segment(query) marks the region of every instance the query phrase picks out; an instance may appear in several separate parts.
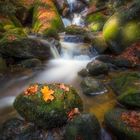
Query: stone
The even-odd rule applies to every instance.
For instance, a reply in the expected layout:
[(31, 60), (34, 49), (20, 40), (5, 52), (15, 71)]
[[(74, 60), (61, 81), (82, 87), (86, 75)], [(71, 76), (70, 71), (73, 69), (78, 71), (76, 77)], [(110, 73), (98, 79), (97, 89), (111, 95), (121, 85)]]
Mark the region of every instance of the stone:
[(131, 72), (127, 71), (116, 75), (117, 76), (112, 77), (112, 79), (110, 83), (111, 86), (113, 90), (118, 96), (117, 98), (119, 102), (127, 106), (132, 107), (140, 107), (140, 85), (139, 87), (140, 83), (140, 73), (138, 72)]
[(44, 129), (50, 129), (63, 126), (63, 125), (67, 123), (68, 117), (69, 112), (75, 108), (78, 108), (80, 112), (81, 111), (83, 110), (83, 106), (82, 101), (80, 97), (77, 93), (75, 89), (72, 87), (62, 83), (58, 84), (35, 84), (31, 85), (22, 93), (17, 96), (14, 102), (14, 106), (18, 113), (29, 122), (33, 122), (35, 125)]
[(87, 69), (82, 69), (82, 70), (78, 72), (78, 76), (79, 75), (83, 77), (84, 77), (88, 76), (88, 72)]
[(140, 38), (140, 34), (139, 29), (140, 27), (138, 23), (139, 23), (139, 17), (140, 5), (139, 1), (134, 1), (129, 7), (123, 10), (121, 10), (116, 13), (111, 17), (108, 20), (105, 24), (103, 29), (103, 33), (105, 40), (108, 44), (111, 51), (117, 54), (123, 53), (122, 52), (123, 50), (128, 47), (133, 43), (137, 42)]
[(98, 80), (91, 77), (87, 77), (83, 79), (80, 85), (81, 85), (82, 91), (85, 95), (95, 95), (102, 94), (107, 92), (107, 90), (103, 84), (104, 83), (102, 83)]
[[(113, 132), (114, 135), (120, 140), (139, 140), (140, 136), (140, 132), (138, 129), (138, 131), (133, 127), (139, 128), (139, 121), (134, 127), (134, 123), (130, 124), (125, 120), (122, 119), (126, 119), (122, 117), (124, 116), (125, 118), (125, 115), (128, 119), (130, 118), (131, 120), (130, 115), (126, 115), (132, 113), (133, 115), (133, 121), (135, 121), (135, 119), (139, 119), (138, 118), (134, 118), (134, 112), (133, 110), (129, 110), (117, 108), (115, 109), (113, 109), (109, 111), (105, 114), (105, 121), (104, 119), (105, 124), (110, 131)], [(136, 114), (136, 112), (138, 117), (140, 113), (139, 111), (135, 111), (135, 115)], [(137, 121), (139, 120), (136, 120), (136, 122)]]
[(50, 45), (48, 44), (44, 44), (38, 40), (26, 38), (20, 38), (22, 39), (17, 39), (10, 41), (1, 41), (0, 44), (1, 48), (0, 46), (0, 53), (5, 56), (10, 57), (21, 59), (37, 58), (38, 59), (45, 60), (50, 58), (51, 56)]
[(80, 139), (85, 140), (100, 140), (100, 125), (97, 119), (94, 115), (86, 114), (82, 114), (76, 117), (67, 124), (66, 129), (64, 136), (64, 139), (67, 140), (82, 140)]
[(7, 120), (4, 124), (3, 122), (2, 127), (0, 131), (1, 140), (8, 140), (6, 139), (15, 140), (22, 140), (20, 139), (24, 140), (31, 139), (42, 140), (47, 139), (47, 131), (45, 131), (36, 127), (36, 126), (33, 125), (35, 124), (25, 122), (25, 121), (18, 118), (13, 118), (9, 120)]
[(103, 74), (107, 74), (109, 70), (108, 65), (105, 63), (98, 61), (93, 60), (93, 61), (87, 64), (87, 69), (90, 75), (97, 76)]
[(34, 59), (29, 59), (25, 60), (20, 63), (21, 67), (26, 68), (34, 68), (39, 67), (43, 64), (42, 63), (39, 59), (33, 58)]

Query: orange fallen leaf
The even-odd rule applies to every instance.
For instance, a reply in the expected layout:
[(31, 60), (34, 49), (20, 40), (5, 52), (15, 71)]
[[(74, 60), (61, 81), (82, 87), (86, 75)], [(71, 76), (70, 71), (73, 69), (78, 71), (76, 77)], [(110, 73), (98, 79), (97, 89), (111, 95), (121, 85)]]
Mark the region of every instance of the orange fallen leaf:
[(36, 84), (34, 85), (33, 85), (29, 87), (24, 91), (24, 95), (27, 95), (28, 96), (36, 94), (38, 90), (38, 85)]
[(50, 100), (50, 101), (54, 100), (54, 95), (53, 97), (54, 91), (50, 89), (49, 88), (48, 86), (44, 86), (41, 90), (43, 97), (44, 101), (46, 101), (46, 102)]

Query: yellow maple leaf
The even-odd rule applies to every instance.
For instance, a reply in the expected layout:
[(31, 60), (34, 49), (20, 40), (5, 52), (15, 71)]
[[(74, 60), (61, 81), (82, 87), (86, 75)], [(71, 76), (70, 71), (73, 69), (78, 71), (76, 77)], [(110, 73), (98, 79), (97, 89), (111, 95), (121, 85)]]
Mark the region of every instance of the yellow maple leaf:
[(49, 88), (48, 86), (44, 86), (41, 90), (43, 97), (44, 101), (46, 101), (46, 102), (50, 100), (51, 102), (54, 98), (54, 95), (53, 97), (54, 91), (50, 89)]

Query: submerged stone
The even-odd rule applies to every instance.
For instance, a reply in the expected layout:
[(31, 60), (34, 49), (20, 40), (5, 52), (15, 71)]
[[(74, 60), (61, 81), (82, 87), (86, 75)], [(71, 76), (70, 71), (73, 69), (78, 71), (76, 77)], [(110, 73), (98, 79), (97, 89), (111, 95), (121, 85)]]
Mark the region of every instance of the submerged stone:
[(81, 83), (81, 87), (84, 94), (89, 95), (95, 95), (102, 94), (106, 92), (107, 92), (107, 90), (103, 84), (98, 80), (91, 77), (87, 77), (83, 79)]
[[(118, 109), (114, 109), (109, 111), (105, 114), (105, 124), (113, 133), (119, 140), (139, 140), (140, 138), (140, 131), (139, 127), (140, 121), (139, 123), (140, 119), (139, 121), (140, 116), (140, 112), (138, 111), (133, 111), (122, 109), (116, 108)], [(135, 122), (137, 123), (134, 123)]]
[(14, 104), (14, 106), (17, 111), (21, 116), (27, 120), (27, 121), (32, 122), (36, 125), (42, 128), (46, 128), (49, 129), (62, 126), (63, 125), (67, 122), (68, 118), (68, 113), (75, 108), (78, 108), (81, 112), (83, 108), (83, 106), (82, 101), (80, 97), (77, 93), (73, 87), (63, 84), (35, 84), (33, 85), (32, 85), (22, 93), (18, 96), (16, 98)]
[(92, 115), (88, 114), (82, 114), (76, 117), (70, 122), (68, 124), (66, 127), (65, 135), (64, 136), (65, 140), (100, 140), (100, 125), (96, 117)]

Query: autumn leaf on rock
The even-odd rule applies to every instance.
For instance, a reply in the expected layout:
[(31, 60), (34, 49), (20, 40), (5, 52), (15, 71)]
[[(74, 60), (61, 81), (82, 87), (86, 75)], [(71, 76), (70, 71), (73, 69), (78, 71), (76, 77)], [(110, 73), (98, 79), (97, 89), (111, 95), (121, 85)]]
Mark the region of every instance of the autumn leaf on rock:
[(43, 97), (44, 101), (48, 102), (46, 101), (52, 101), (54, 98), (53, 93), (54, 95), (54, 91), (50, 89), (49, 88), (48, 86), (44, 86), (41, 90)]
[(28, 96), (36, 94), (38, 90), (38, 86), (39, 85), (36, 84), (32, 85), (29, 87), (24, 91), (24, 95)]
[(62, 82), (62, 84), (60, 84), (59, 88), (64, 90), (65, 91), (69, 91), (69, 87), (65, 86)]

